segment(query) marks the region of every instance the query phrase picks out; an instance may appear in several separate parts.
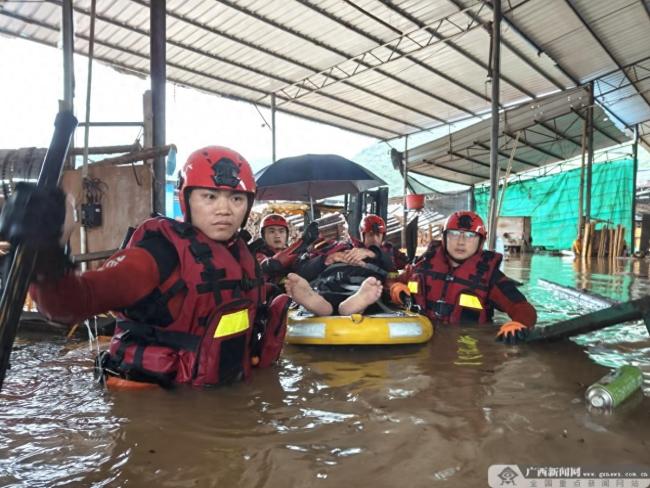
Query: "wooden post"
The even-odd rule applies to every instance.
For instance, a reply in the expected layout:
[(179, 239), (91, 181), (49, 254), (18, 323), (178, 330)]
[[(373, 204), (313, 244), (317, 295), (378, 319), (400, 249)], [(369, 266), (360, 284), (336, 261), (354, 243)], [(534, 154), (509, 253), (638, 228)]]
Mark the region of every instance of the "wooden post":
[(618, 244), (615, 253), (617, 257), (622, 255), (623, 245), (624, 247), (625, 241), (625, 226), (621, 225), (620, 226)]

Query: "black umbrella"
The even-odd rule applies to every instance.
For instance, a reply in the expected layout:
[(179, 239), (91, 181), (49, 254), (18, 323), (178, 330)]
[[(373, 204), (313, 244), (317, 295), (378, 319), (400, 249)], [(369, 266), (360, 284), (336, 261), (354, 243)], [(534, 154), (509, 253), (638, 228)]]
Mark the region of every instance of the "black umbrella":
[(310, 201), (349, 193), (354, 194), (379, 186), (387, 185), (384, 181), (360, 165), (337, 155), (326, 155), (309, 154), (299, 156), (280, 159), (255, 174), (258, 190), (256, 199), (261, 200), (275, 200)]

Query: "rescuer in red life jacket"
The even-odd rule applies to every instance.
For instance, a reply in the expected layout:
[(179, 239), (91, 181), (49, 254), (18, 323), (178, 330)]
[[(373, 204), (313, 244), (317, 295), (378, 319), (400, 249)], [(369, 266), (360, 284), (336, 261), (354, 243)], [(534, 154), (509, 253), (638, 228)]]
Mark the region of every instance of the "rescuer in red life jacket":
[(268, 214), (262, 220), (260, 230), (261, 236), (264, 240), (266, 247), (269, 251), (268, 256), (272, 256), (276, 253), (287, 248), (288, 247), (289, 233), (289, 226), (287, 221), (282, 215), (276, 214)]
[(535, 309), (517, 288), (517, 284), (498, 269), (502, 259), (502, 254), (481, 250), (487, 234), (483, 221), (476, 213), (469, 211), (459, 211), (452, 214), (444, 224), (442, 243), (433, 241), (411, 269), (402, 274), (391, 288), (391, 300), (401, 303), (404, 293), (411, 294), (414, 301), (434, 323), (484, 323), (491, 320), (495, 308), (508, 314), (512, 320), (500, 327), (497, 339), (509, 342), (516, 342), (524, 339), (529, 329), (533, 328), (537, 318)]
[[(79, 274), (69, 272), (45, 275), (37, 270), (37, 280), (31, 287), (30, 293), (45, 316), (60, 322), (75, 323), (87, 317), (110, 310), (118, 312), (118, 323), (108, 351), (98, 357), (98, 367), (106, 377), (107, 384), (124, 380), (155, 383), (167, 386), (176, 383), (210, 386), (249, 378), (252, 364), (262, 367), (271, 365), (279, 356), (285, 332), (285, 319), (289, 296), (279, 295), (261, 315), (260, 308), (266, 308), (263, 283), (257, 264), (240, 233), (247, 220), (256, 193), (256, 185), (249, 163), (238, 153), (225, 147), (209, 146), (192, 152), (179, 175), (179, 194), (184, 223), (160, 216), (148, 219), (138, 227), (124, 249), (117, 252), (98, 269)], [(62, 229), (63, 217), (50, 224), (61, 237), (59, 243), (66, 242), (72, 229), (68, 224)], [(41, 198), (41, 210), (63, 205), (64, 196), (54, 198)], [(33, 215), (39, 215), (39, 209), (31, 209)]]
[(296, 272), (288, 275), (286, 286), (288, 294), (301, 303), (310, 311), (317, 315), (330, 315), (334, 314), (347, 315), (365, 312), (368, 307), (380, 299), (382, 292), (382, 284), (389, 272), (397, 271), (395, 256), (406, 263), (408, 259), (400, 252), (384, 241), (386, 226), (382, 218), (373, 214), (367, 214), (361, 221), (359, 228), (362, 241), (351, 238), (339, 241), (321, 241), (314, 244), (296, 264)]
[(397, 248), (385, 240), (386, 234), (386, 223), (380, 216), (373, 214), (367, 214), (362, 219), (359, 226), (359, 232), (364, 248), (370, 248), (373, 246), (377, 246), (390, 257), (391, 263), (389, 271), (393, 272), (404, 268), (409, 262), (408, 257)]
[(262, 219), (260, 231), (261, 237), (250, 244), (250, 248), (254, 253), (263, 273), (265, 280), (278, 286), (291, 270), (296, 260), (318, 236), (318, 224), (313, 222), (305, 228), (303, 235), (288, 247), (289, 231), (289, 225), (286, 219), (278, 214), (269, 214)]

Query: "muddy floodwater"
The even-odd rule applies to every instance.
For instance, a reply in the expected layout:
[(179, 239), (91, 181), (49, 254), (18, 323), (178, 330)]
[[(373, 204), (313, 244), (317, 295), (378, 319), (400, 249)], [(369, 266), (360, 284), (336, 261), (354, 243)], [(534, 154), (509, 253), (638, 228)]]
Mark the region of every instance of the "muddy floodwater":
[[(559, 343), (507, 347), (494, 342), (494, 327), (438, 327), (431, 342), (422, 346), (333, 348), (286, 346), (279, 366), (258, 372), (250, 383), (204, 391), (181, 387), (171, 391), (106, 392), (93, 383), (92, 362), (96, 345), (80, 340), (72, 342), (50, 335), (20, 335), (0, 398), (0, 486), (5, 487), (362, 487), (487, 487), (487, 471), (491, 464), (579, 465), (650, 464), (650, 339), (643, 323), (627, 323)], [(537, 307), (542, 326), (592, 310), (540, 285), (542, 277), (564, 285), (583, 287), (616, 300), (628, 300), (649, 294), (648, 262), (627, 260), (580, 265), (572, 259), (537, 255), (511, 259), (505, 263), (505, 273), (524, 283), (523, 290)], [(636, 364), (645, 372), (644, 394), (636, 394), (609, 415), (589, 410), (584, 403), (584, 390), (615, 366)]]

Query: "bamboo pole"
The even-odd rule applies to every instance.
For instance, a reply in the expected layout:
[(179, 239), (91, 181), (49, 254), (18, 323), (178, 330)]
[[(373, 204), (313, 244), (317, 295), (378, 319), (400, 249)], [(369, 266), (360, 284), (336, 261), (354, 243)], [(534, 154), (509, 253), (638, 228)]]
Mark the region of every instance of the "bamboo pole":
[(621, 230), (620, 235), (618, 253), (617, 252), (618, 257), (623, 255), (623, 251), (625, 244), (625, 226), (621, 226)]
[(587, 256), (590, 257), (593, 255), (593, 248), (595, 236), (595, 230), (596, 222), (590, 222), (589, 225), (589, 238), (588, 245)]
[(605, 225), (598, 233), (598, 257), (600, 258), (604, 256), (605, 246), (605, 235), (607, 231), (607, 227)]
[(584, 229), (582, 233), (582, 238), (581, 255), (583, 259), (586, 258), (587, 254), (589, 238), (589, 224), (587, 221), (584, 225)]
[(512, 166), (512, 164), (516, 151), (521, 131), (518, 131), (516, 134), (515, 140), (511, 150), (504, 179), (503, 185), (497, 208), (498, 209), (495, 221), (497, 223), (494, 225), (498, 225), (498, 220), (500, 216), (507, 188)]

